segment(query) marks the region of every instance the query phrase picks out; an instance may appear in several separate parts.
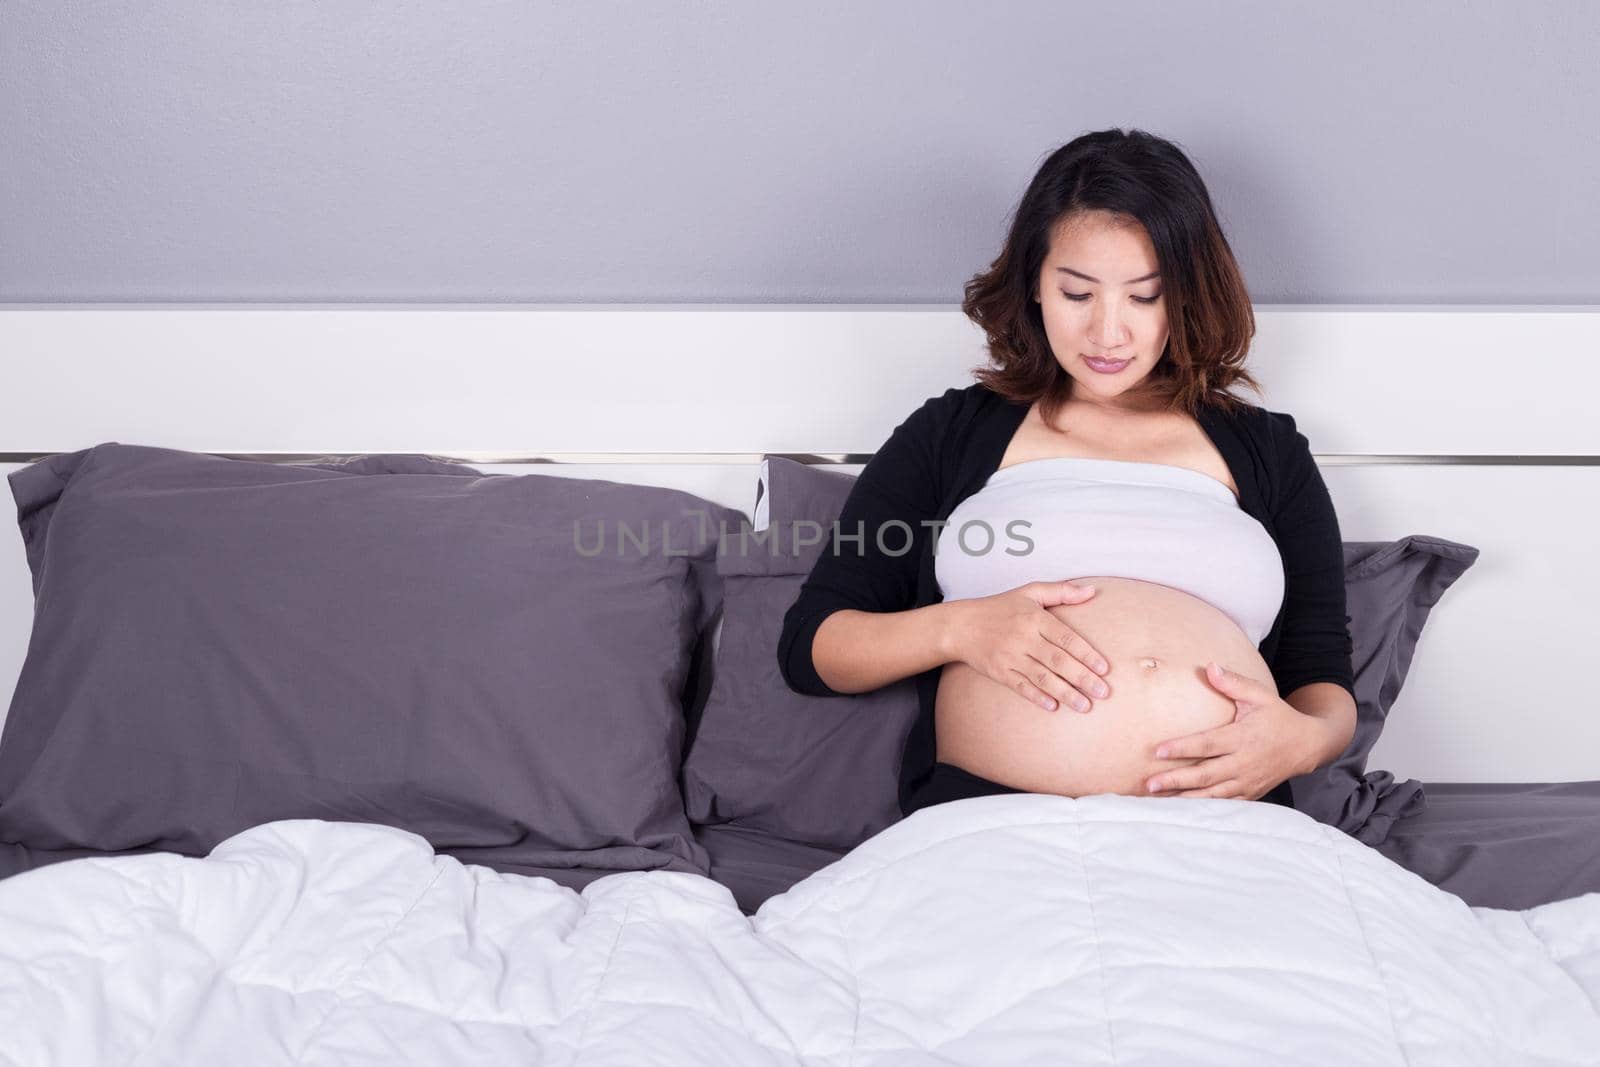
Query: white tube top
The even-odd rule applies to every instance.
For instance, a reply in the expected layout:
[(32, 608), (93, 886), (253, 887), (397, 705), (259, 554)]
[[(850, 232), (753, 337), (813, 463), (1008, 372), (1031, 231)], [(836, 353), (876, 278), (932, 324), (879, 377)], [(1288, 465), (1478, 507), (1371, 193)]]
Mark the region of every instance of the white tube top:
[(1255, 645), (1264, 640), (1282, 605), (1285, 589), (1282, 557), (1267, 529), (1241, 509), (1228, 486), (1195, 470), (1167, 464), (1075, 457), (1056, 457), (1022, 462), (996, 471), (979, 491), (962, 501), (952, 512), (935, 545), (935, 577), (946, 601), (988, 596), (1039, 580), (1064, 580), (1097, 575), (1125, 577), (1170, 586), (1207, 602), (1231, 617)]

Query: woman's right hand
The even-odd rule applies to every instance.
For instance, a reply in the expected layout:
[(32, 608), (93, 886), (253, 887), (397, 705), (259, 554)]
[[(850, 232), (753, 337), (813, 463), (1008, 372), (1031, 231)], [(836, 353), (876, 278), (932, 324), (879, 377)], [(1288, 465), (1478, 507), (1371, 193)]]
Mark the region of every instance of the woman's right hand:
[(1108, 669), (1105, 660), (1085, 639), (1045, 609), (1055, 605), (1082, 603), (1096, 594), (1094, 587), (1058, 582), (1032, 582), (1018, 588), (990, 596), (947, 602), (958, 609), (951, 635), (953, 657), (999, 683), (1052, 711), (1063, 701), (1085, 713), (1091, 708), (1089, 697), (1107, 697), (1110, 690), (1096, 672)]

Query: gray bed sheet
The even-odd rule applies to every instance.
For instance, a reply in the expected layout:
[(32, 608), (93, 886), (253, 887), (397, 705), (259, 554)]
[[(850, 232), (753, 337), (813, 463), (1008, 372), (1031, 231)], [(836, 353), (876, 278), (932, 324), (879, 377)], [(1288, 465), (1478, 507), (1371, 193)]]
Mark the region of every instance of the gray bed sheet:
[(695, 838), (707, 851), (711, 860), (711, 877), (731, 891), (742, 912), (750, 916), (770, 897), (784, 892), (810, 875), (843, 857), (849, 851), (798, 843), (765, 832), (725, 825), (695, 826)]
[(1555, 783), (1424, 783), (1425, 810), (1394, 821), (1386, 840), (1375, 848), (1390, 859), (1471, 905), (1519, 910), (1600, 890), (1600, 781)]

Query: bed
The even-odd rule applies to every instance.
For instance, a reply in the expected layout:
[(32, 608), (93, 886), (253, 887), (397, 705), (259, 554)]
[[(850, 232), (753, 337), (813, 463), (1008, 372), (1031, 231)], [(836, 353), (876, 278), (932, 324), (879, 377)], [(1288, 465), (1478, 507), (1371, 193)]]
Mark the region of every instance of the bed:
[[(1589, 598), (1600, 577), (1586, 541), (1600, 465), (1582, 407), (1596, 385), (1600, 315), (1580, 308), (1260, 308), (1252, 369), (1311, 441), (1340, 515), (1350, 588), (1383, 570), (1351, 625), (1390, 636), (1358, 642), (1374, 726), (1343, 785), (1349, 797), (1322, 810), (1217, 800), (1001, 795), (938, 805), (901, 820), (885, 808), (905, 690), (800, 705), (774, 689), (767, 631), (806, 557), (729, 557), (725, 530), (819, 514), (904, 414), (982, 361), (981, 340), (957, 311), (928, 307), (56, 306), (0, 310), (0, 465), (20, 506), (0, 543), (0, 900), (0, 1059), (20, 1063), (641, 1063), (1315, 1063), (1577, 1064), (1594, 1063), (1600, 1035), (1600, 726), (1588, 688)], [(689, 547), (595, 570), (549, 561), (589, 514), (648, 518)], [(1543, 352), (1564, 386), (1526, 404), (1488, 387), (1510, 349)]]

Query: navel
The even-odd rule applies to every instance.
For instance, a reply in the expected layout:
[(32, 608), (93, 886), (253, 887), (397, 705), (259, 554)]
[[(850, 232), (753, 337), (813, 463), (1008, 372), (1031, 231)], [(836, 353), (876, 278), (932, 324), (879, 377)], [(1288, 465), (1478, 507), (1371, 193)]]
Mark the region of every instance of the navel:
[(1158, 668), (1160, 664), (1156, 658), (1150, 657), (1143, 657), (1139, 662), (1141, 667), (1152, 670)]

